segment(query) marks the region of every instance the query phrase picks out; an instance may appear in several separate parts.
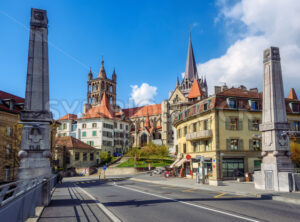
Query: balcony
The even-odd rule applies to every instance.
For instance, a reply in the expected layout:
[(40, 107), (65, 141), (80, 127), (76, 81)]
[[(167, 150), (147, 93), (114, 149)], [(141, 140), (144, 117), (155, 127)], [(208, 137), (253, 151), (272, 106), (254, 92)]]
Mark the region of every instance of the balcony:
[(212, 130), (203, 130), (201, 131), (190, 133), (187, 134), (186, 137), (187, 140), (198, 140), (210, 138), (212, 137)]

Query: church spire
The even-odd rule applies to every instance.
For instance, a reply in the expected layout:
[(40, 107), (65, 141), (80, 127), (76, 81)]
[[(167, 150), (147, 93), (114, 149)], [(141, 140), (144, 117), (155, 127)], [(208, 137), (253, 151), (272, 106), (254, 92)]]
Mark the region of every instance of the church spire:
[(102, 57), (100, 72), (99, 70), (98, 78), (108, 78), (106, 76), (106, 72), (104, 66), (104, 61)]
[(189, 42), (187, 58), (186, 65), (185, 74), (184, 78), (193, 81), (194, 79), (198, 79), (197, 67), (196, 64), (193, 50), (191, 38), (191, 31), (189, 34)]
[(176, 87), (178, 87), (180, 83), (179, 82), (179, 78), (177, 74), (177, 78)]

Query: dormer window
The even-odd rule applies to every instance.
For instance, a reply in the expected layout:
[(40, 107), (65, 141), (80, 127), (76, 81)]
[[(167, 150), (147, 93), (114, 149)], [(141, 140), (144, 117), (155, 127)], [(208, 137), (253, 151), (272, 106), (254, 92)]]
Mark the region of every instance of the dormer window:
[(208, 108), (208, 103), (205, 103), (204, 106), (204, 110), (205, 112)]
[(250, 101), (251, 105), (251, 110), (258, 110), (259, 109), (259, 105), (258, 101), (254, 101), (252, 100)]
[(231, 99), (231, 97), (228, 101), (229, 108), (232, 109), (236, 109), (237, 107), (237, 103), (236, 99)]
[(292, 110), (292, 112), (297, 113), (299, 113), (300, 111), (300, 104), (298, 103), (290, 103), (290, 107)]

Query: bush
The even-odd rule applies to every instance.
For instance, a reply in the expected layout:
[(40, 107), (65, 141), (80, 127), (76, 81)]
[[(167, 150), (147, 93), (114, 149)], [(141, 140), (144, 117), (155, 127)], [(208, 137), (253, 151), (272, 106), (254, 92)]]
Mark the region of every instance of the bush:
[(139, 156), (140, 156), (140, 150), (136, 147), (131, 148), (128, 152), (127, 155), (128, 156), (132, 157)]
[(146, 145), (145, 147), (141, 148), (140, 153), (141, 157), (146, 157), (148, 158), (152, 156), (158, 157), (160, 158), (168, 156), (169, 152), (168, 147), (164, 145), (157, 145), (151, 142), (151, 143)]
[(111, 162), (112, 158), (112, 155), (105, 151), (104, 151), (100, 153), (100, 159), (102, 164), (105, 164)]

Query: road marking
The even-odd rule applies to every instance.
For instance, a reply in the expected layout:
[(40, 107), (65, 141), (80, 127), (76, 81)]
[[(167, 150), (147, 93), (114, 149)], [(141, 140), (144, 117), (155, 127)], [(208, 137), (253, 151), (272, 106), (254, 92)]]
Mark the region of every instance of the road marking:
[(219, 210), (218, 210), (211, 208), (206, 207), (199, 205), (198, 205), (184, 201), (182, 201), (175, 199), (151, 193), (150, 193), (135, 189), (123, 186), (120, 186), (114, 183), (114, 187), (115, 186), (125, 189), (141, 193), (148, 195), (153, 196), (160, 198), (169, 200), (187, 205), (192, 206), (205, 210), (210, 211), (221, 214), (229, 216), (236, 218), (242, 219), (247, 221), (256, 222), (260, 222), (260, 221), (250, 218), (234, 214)]
[(97, 181), (92, 181), (94, 183)]
[(221, 193), (221, 194), (214, 196), (214, 198), (218, 198), (226, 194), (227, 193)]
[(83, 184), (86, 182), (81, 182)]
[(78, 189), (84, 193), (93, 200), (94, 200), (97, 206), (102, 210), (103, 210), (106, 215), (114, 222), (121, 222), (121, 220), (117, 217), (110, 211), (101, 203), (93, 196), (85, 190), (84, 189), (80, 187), (75, 184), (75, 185)]

